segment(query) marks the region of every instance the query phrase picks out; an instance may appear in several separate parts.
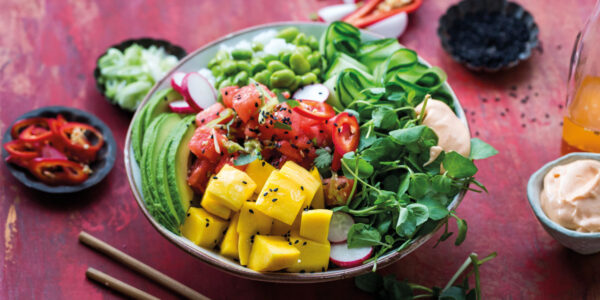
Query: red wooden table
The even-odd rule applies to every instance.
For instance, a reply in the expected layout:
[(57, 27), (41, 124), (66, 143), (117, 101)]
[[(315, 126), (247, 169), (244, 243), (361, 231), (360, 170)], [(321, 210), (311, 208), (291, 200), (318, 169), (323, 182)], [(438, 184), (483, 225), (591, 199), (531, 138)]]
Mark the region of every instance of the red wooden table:
[[(494, 158), (479, 162), (478, 178), (488, 186), (489, 194), (468, 193), (457, 212), (469, 222), (469, 233), (466, 242), (458, 248), (448, 241), (433, 249), (433, 240), (414, 253), (382, 271), (416, 283), (443, 286), (471, 251), (481, 254), (497, 251), (499, 256), (481, 269), (485, 298), (533, 299), (600, 298), (600, 255), (581, 256), (563, 248), (546, 233), (535, 219), (527, 203), (525, 188), (529, 175), (546, 162), (560, 156), (560, 136), (569, 56), (576, 34), (593, 7), (594, 0), (551, 1), (519, 1), (533, 13), (540, 27), (541, 46), (529, 61), (508, 72), (491, 75), (472, 73), (452, 61), (441, 48), (436, 32), (438, 18), (453, 1), (428, 1), (410, 17), (409, 29), (400, 40), (430, 62), (443, 68), (467, 112), (473, 134), (495, 145), (502, 153)], [(240, 279), (208, 266), (170, 244), (154, 230), (139, 210), (126, 181), (122, 151), (119, 151), (116, 165), (108, 178), (92, 189), (70, 196), (54, 197), (26, 189), (10, 175), (4, 166), (0, 166), (0, 224), (3, 228), (1, 249), (0, 299), (114, 298), (118, 296), (84, 278), (87, 266), (95, 267), (160, 297), (173, 298), (171, 293), (76, 242), (78, 231), (85, 230), (212, 298), (324, 298), (367, 297), (355, 288), (352, 280), (306, 285), (271, 284)], [(310, 13), (337, 1), (278, 1), (264, 0), (178, 1), (2, 0), (0, 4), (0, 132), (21, 113), (46, 105), (67, 105), (90, 111), (105, 121), (112, 130), (121, 150), (131, 116), (108, 104), (95, 89), (92, 74), (96, 58), (110, 45), (128, 38), (146, 36), (165, 38), (191, 51), (220, 36), (250, 26), (274, 21), (307, 20)]]

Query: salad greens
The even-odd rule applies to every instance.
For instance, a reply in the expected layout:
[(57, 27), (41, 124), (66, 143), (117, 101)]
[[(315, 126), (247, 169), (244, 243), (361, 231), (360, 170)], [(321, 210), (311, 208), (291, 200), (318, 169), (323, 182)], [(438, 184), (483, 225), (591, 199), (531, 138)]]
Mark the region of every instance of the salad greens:
[(108, 49), (107, 53), (98, 60), (98, 66), (100, 70), (99, 83), (104, 85), (107, 98), (126, 110), (135, 111), (143, 98), (152, 87), (165, 73), (176, 65), (178, 61), (177, 57), (170, 55), (161, 47), (151, 46), (148, 48), (144, 48), (137, 44), (133, 44), (122, 52), (119, 49), (113, 48)]
[[(439, 241), (447, 240), (453, 234), (448, 232), (448, 220), (453, 219), (458, 223), (457, 246), (464, 241), (468, 224), (454, 212), (447, 209), (454, 197), (468, 190), (479, 192), (486, 188), (473, 178), (478, 170), (472, 160), (486, 158), (498, 153), (493, 147), (476, 138), (471, 140), (471, 156), (466, 158), (454, 151), (442, 153), (434, 160), (430, 162), (430, 148), (438, 144), (438, 137), (434, 131), (422, 123), (423, 113), (420, 118), (413, 107), (431, 98), (438, 99), (453, 107), (453, 99), (445, 84), (446, 75), (441, 69), (422, 64), (413, 50), (402, 48), (396, 40), (386, 39), (361, 43), (359, 31), (342, 22), (333, 22), (321, 39), (320, 50), (331, 64), (325, 84), (330, 90), (329, 103), (339, 111), (345, 111), (357, 117), (360, 125), (360, 142), (357, 151), (346, 153), (341, 160), (342, 170), (346, 177), (356, 180), (346, 205), (334, 208), (352, 215), (356, 221), (348, 235), (348, 248), (372, 246), (376, 249), (375, 255), (367, 261), (377, 261), (377, 258), (390, 252), (403, 250), (419, 237), (430, 233), (445, 224), (445, 231)], [(315, 163), (322, 170), (327, 169), (331, 160), (331, 153), (320, 149)]]
[[(471, 253), (465, 261), (449, 281), (443, 288), (437, 287), (430, 288), (420, 285), (397, 280), (394, 275), (382, 276), (374, 272), (355, 277), (355, 284), (359, 289), (375, 296), (379, 299), (401, 299), (406, 300), (424, 298), (451, 300), (481, 299), (481, 289), (479, 275), (479, 267), (486, 262), (494, 258), (497, 254), (494, 252), (480, 260), (476, 253)], [(455, 284), (459, 278), (471, 265), (473, 270), (469, 271), (460, 284)], [(469, 275), (473, 275), (475, 283), (474, 289), (469, 287)]]

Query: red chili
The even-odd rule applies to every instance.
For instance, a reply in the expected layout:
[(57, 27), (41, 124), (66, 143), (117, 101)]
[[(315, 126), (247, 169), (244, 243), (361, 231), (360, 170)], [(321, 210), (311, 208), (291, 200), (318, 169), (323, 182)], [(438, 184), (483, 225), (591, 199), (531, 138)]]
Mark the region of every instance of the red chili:
[(37, 158), (31, 161), (29, 168), (30, 172), (38, 179), (50, 185), (76, 185), (85, 181), (89, 176), (81, 165), (75, 162), (64, 159), (42, 158)]
[(333, 108), (329, 104), (321, 102), (310, 100), (298, 100), (299, 106), (294, 107), (293, 110), (298, 113), (304, 116), (312, 119), (321, 120), (326, 120), (334, 116), (335, 116), (335, 112)]
[(421, 6), (423, 0), (413, 0), (413, 2), (407, 5), (394, 9), (387, 11), (383, 11), (378, 9), (378, 5), (384, 0), (370, 0), (361, 7), (354, 12), (342, 20), (353, 25), (359, 28), (364, 28), (396, 14), (403, 12), (409, 13), (413, 12)]
[(40, 117), (34, 117), (36, 118), (31, 118), (20, 120), (15, 123), (11, 129), (11, 135), (13, 139), (15, 139), (19, 138), (20, 133), (27, 128), (32, 125), (36, 125), (40, 127), (49, 129), (50, 127), (49, 123), (53, 120), (49, 119)]
[(337, 116), (334, 120), (333, 128), (332, 137), (336, 152), (343, 156), (347, 152), (355, 151), (358, 146), (360, 138), (360, 130), (359, 125), (355, 117), (350, 115), (345, 111)]
[(6, 159), (7, 162), (10, 162), (22, 167), (27, 168), (31, 160), (32, 160), (40, 155), (40, 152), (38, 148), (32, 146), (32, 144), (19, 140), (15, 140), (8, 142), (3, 145), (4, 149), (10, 154)]
[(50, 128), (46, 128), (33, 124), (27, 127), (21, 131), (18, 138), (21, 140), (28, 142), (42, 143), (46, 141), (49, 141), (54, 134)]
[(65, 154), (69, 157), (82, 162), (89, 162), (96, 159), (96, 155), (102, 146), (104, 142), (102, 134), (93, 127), (86, 124), (73, 122), (69, 122), (62, 125), (59, 130), (59, 135)]

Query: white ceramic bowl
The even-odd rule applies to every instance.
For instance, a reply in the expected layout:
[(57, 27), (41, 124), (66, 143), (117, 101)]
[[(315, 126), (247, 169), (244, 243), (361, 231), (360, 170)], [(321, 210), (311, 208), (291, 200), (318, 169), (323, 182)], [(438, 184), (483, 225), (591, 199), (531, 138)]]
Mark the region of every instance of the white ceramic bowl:
[[(235, 262), (212, 251), (198, 246), (186, 239), (172, 233), (160, 225), (149, 213), (145, 206), (141, 189), (141, 183), (139, 167), (134, 158), (131, 146), (131, 126), (128, 131), (124, 153), (125, 164), (129, 182), (134, 195), (145, 216), (160, 234), (185, 251), (207, 263), (232, 274), (250, 279), (263, 281), (296, 283), (305, 282), (321, 282), (353, 277), (370, 271), (373, 267), (373, 262), (356, 267), (343, 269), (340, 268), (318, 273), (286, 273), (280, 272), (262, 273), (251, 270), (242, 266)], [(249, 40), (259, 32), (270, 29), (278, 30), (288, 26), (296, 26), (303, 33), (320, 37), (327, 27), (325, 23), (301, 22), (282, 22), (262, 25), (232, 33), (197, 50), (185, 57), (174, 69), (155, 85), (141, 104), (140, 107), (144, 106), (151, 97), (159, 90), (169, 87), (171, 74), (178, 71), (187, 72), (196, 71), (206, 66), (209, 60), (214, 57), (222, 43), (231, 46), (242, 40)], [(430, 239), (440, 227), (439, 225), (433, 232), (417, 239), (402, 251), (390, 253), (378, 259), (377, 264), (378, 268), (384, 267), (406, 256)], [(463, 110), (453, 91), (447, 86), (453, 98), (457, 115), (466, 125), (467, 123)], [(362, 31), (362, 40), (373, 40), (383, 38), (368, 32)], [(450, 203), (449, 208), (454, 209), (458, 206), (465, 193), (461, 193)], [(140, 116), (137, 112), (134, 119)], [(422, 59), (423, 63), (428, 64)]]
[(543, 184), (544, 178), (549, 171), (556, 166), (564, 165), (577, 160), (586, 159), (591, 159), (600, 161), (600, 154), (594, 153), (571, 153), (548, 163), (530, 176), (527, 188), (527, 194), (530, 205), (536, 217), (546, 231), (562, 245), (580, 254), (591, 254), (600, 252), (600, 233), (583, 233), (567, 229), (548, 218), (542, 209), (540, 203), (540, 195), (543, 188)]

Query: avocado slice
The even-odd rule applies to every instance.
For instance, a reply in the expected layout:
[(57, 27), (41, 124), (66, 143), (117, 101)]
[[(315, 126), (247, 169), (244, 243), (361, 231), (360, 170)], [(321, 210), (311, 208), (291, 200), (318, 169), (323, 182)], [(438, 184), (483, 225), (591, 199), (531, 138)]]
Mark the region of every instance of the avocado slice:
[(173, 113), (160, 115), (151, 122), (145, 134), (142, 146), (144, 150), (142, 161), (142, 184), (144, 194), (148, 208), (159, 221), (164, 226), (172, 232), (178, 232), (179, 220), (174, 209), (167, 199), (161, 198), (157, 190), (158, 184), (156, 175), (157, 163), (161, 145), (165, 143), (172, 131), (181, 120), (180, 115)]
[(166, 176), (169, 193), (174, 207), (182, 221), (185, 217), (186, 213), (194, 196), (193, 191), (187, 182), (190, 154), (189, 143), (196, 129), (195, 122), (195, 116), (188, 116), (181, 121), (175, 130), (168, 148), (166, 156), (167, 160), (166, 169)]
[(155, 94), (140, 110), (133, 121), (132, 125), (131, 142), (135, 159), (139, 164), (141, 161), (144, 149), (142, 146), (143, 139), (145, 132), (152, 120), (162, 113), (170, 111), (168, 105), (171, 101), (182, 98), (182, 96), (171, 88), (166, 88), (155, 93)]

